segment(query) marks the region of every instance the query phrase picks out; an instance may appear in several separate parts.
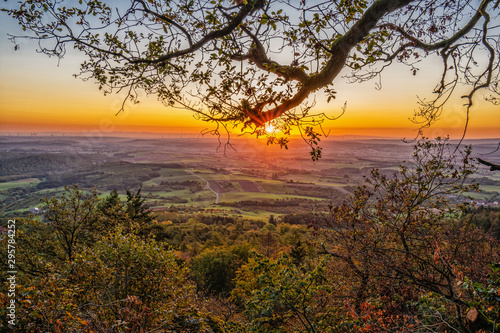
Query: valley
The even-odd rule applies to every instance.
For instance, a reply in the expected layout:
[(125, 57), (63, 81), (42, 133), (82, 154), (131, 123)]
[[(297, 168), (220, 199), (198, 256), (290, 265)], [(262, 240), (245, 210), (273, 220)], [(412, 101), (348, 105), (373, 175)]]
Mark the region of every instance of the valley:
[[(140, 187), (149, 207), (156, 211), (207, 212), (220, 215), (267, 219), (271, 216), (324, 210), (329, 205), (338, 205), (345, 200), (374, 168), (390, 173), (403, 163), (411, 159), (412, 145), (396, 139), (338, 137), (322, 141), (323, 158), (316, 162), (311, 161), (307, 146), (299, 139), (291, 140), (288, 151), (254, 139), (234, 139), (225, 151), (214, 138), (141, 138), (86, 136), (4, 136), (0, 138), (0, 188), (1, 216), (6, 217), (26, 217), (46, 196), (58, 196), (64, 191), (64, 187), (76, 184), (82, 189), (89, 190), (94, 187), (104, 196), (115, 188), (123, 197), (126, 190), (137, 191)], [(479, 166), (475, 176), (482, 185), (482, 192), (470, 194), (478, 203), (492, 205), (500, 200), (500, 173), (491, 172), (483, 166)], [(494, 152), (499, 140), (471, 140), (474, 147), (473, 156), (481, 156)], [(500, 154), (496, 152), (488, 156), (494, 162), (498, 162)]]

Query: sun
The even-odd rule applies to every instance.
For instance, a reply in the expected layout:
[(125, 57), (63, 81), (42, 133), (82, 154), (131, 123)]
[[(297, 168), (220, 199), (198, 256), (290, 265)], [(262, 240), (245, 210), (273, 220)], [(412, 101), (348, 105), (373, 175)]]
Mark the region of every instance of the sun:
[(272, 134), (275, 130), (274, 126), (270, 123), (269, 123), (265, 125), (265, 130), (268, 134)]

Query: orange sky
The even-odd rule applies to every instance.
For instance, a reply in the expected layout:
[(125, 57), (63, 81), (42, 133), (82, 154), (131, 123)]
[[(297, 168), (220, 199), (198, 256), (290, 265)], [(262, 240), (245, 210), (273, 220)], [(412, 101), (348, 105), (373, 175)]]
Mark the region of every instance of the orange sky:
[[(78, 71), (78, 57), (69, 56), (59, 62), (36, 53), (33, 45), (27, 42), (21, 42), (20, 51), (14, 51), (4, 32), (13, 28), (3, 25), (0, 30), (0, 133), (59, 131), (92, 131), (108, 133), (128, 131), (135, 132), (199, 132), (210, 125), (194, 119), (189, 111), (166, 108), (152, 96), (142, 99), (140, 104), (127, 106), (126, 111), (115, 116), (122, 103), (122, 95), (103, 96), (95, 84), (77, 79), (71, 76)], [(330, 128), (332, 135), (369, 135), (403, 137), (413, 137), (417, 127), (408, 120), (416, 107), (417, 95), (431, 97), (431, 91), (438, 79), (439, 71), (429, 64), (414, 78), (406, 67), (398, 67), (383, 76), (383, 88), (379, 91), (375, 89), (375, 81), (361, 84), (348, 84), (339, 76), (333, 88), (338, 92), (336, 100), (327, 105), (319, 96), (314, 111), (325, 112), (333, 116), (338, 114), (343, 104), (347, 101), (347, 111), (340, 119), (327, 123), (325, 127)], [(471, 115), (467, 138), (488, 137), (500, 137), (500, 107), (478, 100)], [(453, 136), (461, 135), (465, 121), (465, 115), (461, 100), (457, 98), (448, 104), (441, 120), (425, 134), (431, 137), (449, 134)]]

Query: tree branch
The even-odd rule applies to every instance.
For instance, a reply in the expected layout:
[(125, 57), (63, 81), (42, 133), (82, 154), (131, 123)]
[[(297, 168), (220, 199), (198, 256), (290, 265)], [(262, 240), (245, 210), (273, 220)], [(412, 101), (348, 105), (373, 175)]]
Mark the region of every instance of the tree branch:
[(389, 13), (405, 6), (414, 0), (376, 0), (365, 12), (359, 20), (349, 29), (345, 35), (338, 38), (330, 50), (332, 55), (324, 67), (318, 74), (314, 75), (307, 80), (293, 97), (280, 105), (257, 116), (252, 116), (250, 122), (258, 126), (262, 126), (266, 122), (279, 117), (289, 110), (299, 105), (308, 97), (310, 93), (331, 83), (340, 72), (344, 66), (351, 49), (365, 38), (383, 16)]
[(143, 7), (142, 11), (143, 11), (154, 16), (159, 19), (167, 23), (171, 24), (181, 31), (185, 35), (188, 40), (190, 47), (193, 47), (192, 37), (191, 36), (186, 29), (179, 24), (173, 20), (169, 18), (164, 15), (161, 15), (149, 9), (146, 4), (143, 0), (135, 0), (140, 3)]
[(282, 65), (268, 58), (265, 50), (260, 40), (245, 27), (241, 25), (241, 28), (253, 41), (252, 47), (247, 55), (234, 55), (230, 58), (234, 60), (250, 60), (260, 69), (271, 72), (288, 80), (294, 79), (304, 84), (311, 78), (302, 68), (298, 67)]
[(167, 54), (159, 57), (155, 59), (136, 59), (131, 61), (132, 64), (137, 63), (142, 63), (151, 64), (164, 62), (170, 59), (176, 58), (184, 55), (193, 53), (201, 48), (206, 44), (212, 40), (226, 36), (236, 29), (242, 22), (244, 18), (260, 7), (262, 1), (256, 1), (255, 3), (249, 4), (244, 5), (237, 14), (224, 28), (210, 32), (197, 42), (193, 44), (188, 48)]
[(462, 29), (449, 38), (433, 44), (428, 44), (423, 42), (417, 38), (411, 35), (402, 28), (391, 23), (388, 23), (381, 26), (383, 28), (390, 28), (398, 32), (413, 43), (409, 44), (405, 44), (405, 45), (414, 47), (419, 48), (425, 51), (431, 51), (449, 47), (472, 30), (478, 22), (484, 15), (485, 10), (488, 4), (494, 0), (483, 0), (480, 6), (476, 12), (473, 16)]

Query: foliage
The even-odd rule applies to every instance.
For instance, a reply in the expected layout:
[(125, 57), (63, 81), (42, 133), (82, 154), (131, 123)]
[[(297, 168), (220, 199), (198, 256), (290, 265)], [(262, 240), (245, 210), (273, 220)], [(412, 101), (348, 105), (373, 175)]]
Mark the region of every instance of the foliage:
[(128, 190), (126, 191), (127, 199), (125, 208), (129, 221), (133, 222), (134, 226), (128, 226), (134, 229), (138, 228), (140, 229), (153, 221), (152, 210), (145, 206), (145, 199), (141, 195), (141, 188), (139, 188), (137, 192), (134, 194)]
[(95, 233), (97, 230), (97, 214), (96, 206), (99, 200), (98, 195), (95, 189), (88, 195), (78, 189), (75, 184), (72, 188), (66, 186), (66, 191), (61, 198), (51, 198), (45, 200), (44, 217), (48, 222), (47, 226), (51, 232), (53, 232), (59, 245), (64, 250), (66, 260), (72, 261), (79, 250), (81, 250), (82, 246), (87, 245), (94, 240)]
[[(461, 220), (457, 209), (449, 203), (449, 198), (475, 188), (475, 184), (468, 183), (467, 178), (476, 170), (470, 159), (470, 148), (466, 148), (457, 159), (449, 150), (446, 140), (439, 139), (435, 141), (422, 140), (415, 147), (412, 166), (402, 166), (391, 178), (375, 170), (367, 181), (373, 191), (366, 186), (360, 187), (346, 203), (331, 210), (332, 219), (327, 221), (329, 229), (324, 232), (329, 245), (325, 250), (347, 275), (355, 278), (356, 282), (351, 295), (354, 312), (359, 315), (365, 302), (382, 292), (391, 297), (399, 296), (403, 302), (415, 302), (415, 297), (422, 291), (431, 292), (437, 295), (451, 322), (442, 319), (433, 325), (447, 325), (464, 329), (465, 325), (463, 313), (470, 299), (461, 290), (459, 285), (465, 278), (484, 283), (486, 266), (492, 259), (498, 257), (498, 244), (469, 222)], [(411, 311), (407, 304), (401, 308), (403, 312)]]
[[(66, 275), (57, 272), (57, 267), (48, 263), (44, 268), (45, 274), (31, 280), (25, 276), (21, 281), (18, 281), (16, 299), (16, 323), (15, 327), (11, 327), (11, 331), (16, 332), (76, 332), (83, 328), (88, 324), (77, 312), (78, 305), (73, 297), (76, 288), (69, 283)], [(2, 310), (6, 308), (7, 301), (6, 293), (2, 293), (1, 301), (2, 303)], [(0, 314), (5, 316), (5, 312)]]
[(21, 219), (17, 220), (17, 224), (16, 245), (17, 251), (16, 261), (20, 271), (27, 275), (34, 276), (41, 276), (49, 274), (53, 265), (59, 266), (67, 264), (67, 254), (56, 238), (54, 232), (48, 224), (37, 219), (30, 219)]
[[(118, 232), (97, 242), (93, 248), (79, 256), (72, 268), (71, 281), (78, 285), (77, 300), (90, 323), (90, 327), (114, 327), (122, 325), (132, 331), (141, 329), (162, 327), (166, 329), (185, 314), (184, 320), (201, 320), (199, 329), (203, 328), (202, 319), (198, 316), (194, 315), (190, 317), (196, 302), (193, 285), (186, 280), (186, 272), (177, 263), (177, 259), (172, 252), (164, 249), (163, 245), (152, 240), (144, 241), (133, 235), (124, 236)], [(94, 278), (88, 280), (89, 275)]]
[(498, 240), (500, 240), (500, 208), (484, 207), (477, 208), (473, 207), (468, 207), (464, 212), (464, 219), (469, 220), (476, 225), (488, 233), (493, 237)]
[(173, 252), (164, 248), (163, 244), (151, 240), (146, 242), (134, 235), (125, 235), (121, 232), (116, 232), (96, 241), (95, 246), (86, 249), (76, 256), (69, 266), (49, 266), (47, 275), (24, 280), (18, 291), (18, 326), (25, 332), (72, 332), (87, 331), (132, 332), (161, 329), (171, 331), (177, 330), (199, 332), (217, 332), (218, 323), (198, 310), (196, 306), (199, 301), (194, 291), (194, 285), (186, 279), (187, 275), (184, 268), (180, 267)]
[(144, 206), (144, 200), (141, 196), (139, 190), (135, 195), (131, 195), (124, 204), (119, 199), (117, 191), (112, 191), (110, 195), (101, 199), (94, 188), (90, 193), (80, 190), (78, 186), (66, 187), (66, 191), (59, 197), (45, 198), (44, 201), (42, 218), (34, 217), (19, 220), (18, 241), (19, 253), (17, 259), (21, 263), (20, 267), (25, 273), (36, 276), (46, 274), (46, 264), (50, 263), (57, 266), (73, 261), (77, 254), (93, 246), (96, 240), (103, 235), (114, 232), (118, 226), (127, 227), (129, 231), (138, 232), (138, 227), (151, 222), (153, 218), (150, 210)]
[(320, 262), (309, 270), (301, 265), (295, 265), (292, 258), (288, 255), (283, 253), (279, 258), (273, 259), (254, 253), (248, 264), (243, 266), (236, 279), (236, 287), (232, 293), (232, 297), (239, 303), (243, 304), (248, 321), (244, 326), (246, 332), (280, 332), (291, 331), (324, 332), (327, 327), (326, 317), (331, 316), (327, 311), (329, 287), (326, 282), (325, 271), (325, 262)]
[[(442, 0), (431, 2), (410, 0), (338, 1), (333, 2), (262, 0), (238, 1), (216, 0), (205, 3), (190, 0), (164, 1), (135, 0), (118, 4), (111, 1), (81, 1), (69, 4), (59, 0), (27, 0), (16, 6), (8, 6), (3, 10), (18, 22), (29, 38), (39, 39), (40, 51), (50, 56), (64, 57), (69, 46), (85, 55), (80, 75), (84, 79), (93, 79), (105, 93), (126, 90), (131, 102), (138, 102), (141, 91), (155, 95), (166, 105), (191, 109), (198, 119), (216, 124), (210, 132), (219, 136), (223, 130), (230, 132), (235, 128), (259, 136), (268, 136), (268, 142), (287, 147), (290, 130), (296, 127), (310, 147), (313, 161), (321, 157), (321, 149), (317, 145), (321, 135), (312, 129), (333, 116), (322, 113), (314, 115), (309, 112), (315, 103), (312, 96), (323, 94), (329, 103), (337, 95), (332, 85), (344, 68), (352, 70), (349, 76), (352, 81), (363, 81), (381, 77), (381, 73), (394, 63), (404, 63), (415, 76), (419, 60), (434, 54), (442, 59), (442, 74), (435, 91), (436, 97), (430, 100), (421, 99), (414, 120), (423, 127), (431, 125), (440, 115), (444, 104), (460, 84), (470, 85), (469, 93), (465, 95), (467, 115), (477, 91), (487, 89), (492, 94), (486, 98), (494, 103), (499, 103), (498, 76), (498, 2), (494, 0), (470, 1)], [(273, 134), (265, 131), (265, 124), (274, 126)]]
[(200, 290), (209, 294), (215, 294), (228, 296), (234, 287), (234, 280), (237, 271), (241, 266), (247, 262), (249, 249), (248, 245), (241, 245), (219, 248), (207, 249), (194, 258), (191, 263), (191, 267), (193, 278)]
[(474, 282), (469, 279), (465, 279), (461, 285), (471, 297), (472, 301), (468, 302), (470, 307), (467, 313), (467, 318), (471, 322), (470, 326), (474, 329), (490, 329), (497, 332), (500, 328), (500, 323), (497, 318), (500, 318), (500, 263), (492, 263), (487, 267), (491, 270), (488, 275), (488, 279), (484, 282)]
[(100, 228), (103, 230), (114, 230), (118, 225), (123, 224), (127, 221), (127, 213), (125, 208), (122, 204), (120, 200), (119, 195), (117, 190), (112, 190), (109, 195), (102, 199), (97, 208), (101, 215), (99, 220)]

